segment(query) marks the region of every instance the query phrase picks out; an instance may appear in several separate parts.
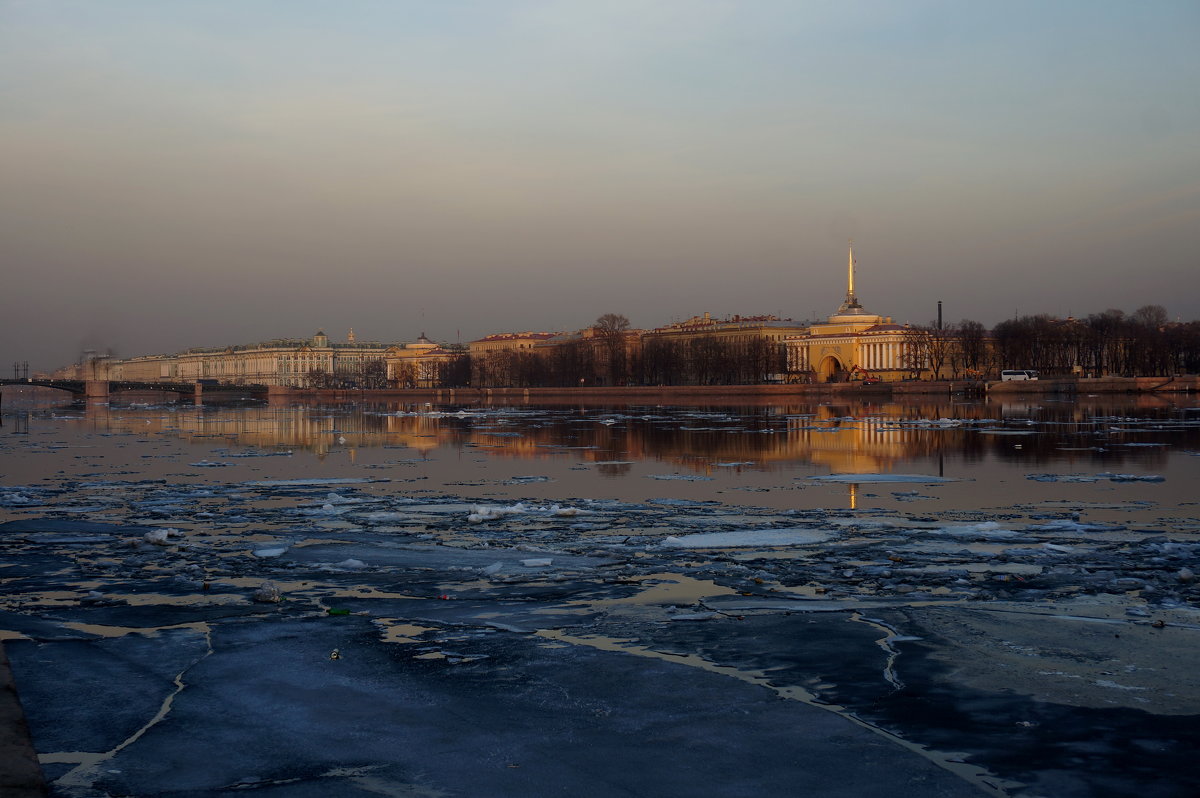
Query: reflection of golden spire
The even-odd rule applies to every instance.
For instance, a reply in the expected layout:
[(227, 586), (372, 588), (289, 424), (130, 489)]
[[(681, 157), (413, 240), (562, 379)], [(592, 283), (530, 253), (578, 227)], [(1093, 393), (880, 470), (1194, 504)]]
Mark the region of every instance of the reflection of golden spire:
[(859, 485), (856, 483), (849, 483), (849, 510), (857, 510), (858, 494)]

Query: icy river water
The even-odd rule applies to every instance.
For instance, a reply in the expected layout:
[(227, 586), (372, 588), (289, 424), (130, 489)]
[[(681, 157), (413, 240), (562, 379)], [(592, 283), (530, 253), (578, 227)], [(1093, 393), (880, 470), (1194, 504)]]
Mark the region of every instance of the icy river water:
[(1196, 796), (1200, 786), (1200, 405), (1194, 397), (1127, 396), (756, 405), (212, 404), (173, 403), (47, 404), (6, 396), (0, 436), (0, 630), (46, 777), (55, 796), (934, 796)]

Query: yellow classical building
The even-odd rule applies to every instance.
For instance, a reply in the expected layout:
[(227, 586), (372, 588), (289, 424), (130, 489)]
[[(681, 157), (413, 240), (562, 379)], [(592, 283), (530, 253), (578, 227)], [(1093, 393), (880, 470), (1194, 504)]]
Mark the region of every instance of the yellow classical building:
[(800, 375), (812, 381), (825, 382), (853, 379), (891, 381), (903, 379), (911, 375), (919, 361), (923, 332), (893, 323), (892, 318), (868, 313), (856, 297), (854, 281), (855, 260), (851, 242), (848, 260), (848, 286), (845, 300), (836, 312), (825, 321), (811, 324), (806, 332), (787, 337), (788, 373), (794, 377)]
[(470, 359), (470, 384), (479, 387), (513, 386), (526, 384), (531, 372), (537, 370), (535, 348), (562, 333), (526, 331), (522, 332), (493, 334), (468, 343)]
[(431, 388), (466, 384), (467, 375), (465, 368), (462, 374), (457, 373), (457, 369), (467, 362), (467, 350), (463, 347), (445, 347), (431, 341), (423, 331), (416, 342), (390, 347), (385, 356), (387, 379), (390, 386), (401, 388)]
[(105, 362), (107, 379), (116, 380), (178, 382), (205, 382), (210, 380), (232, 385), (271, 385), (327, 388), (350, 387), (428, 387), (447, 372), (447, 365), (463, 358), (466, 353), (440, 347), (423, 336), (416, 342), (409, 344), (386, 344), (375, 342), (358, 342), (352, 329), (344, 342), (332, 342), (323, 330), (319, 330), (311, 339), (278, 339), (261, 343), (220, 348), (196, 348), (172, 355), (154, 355)]

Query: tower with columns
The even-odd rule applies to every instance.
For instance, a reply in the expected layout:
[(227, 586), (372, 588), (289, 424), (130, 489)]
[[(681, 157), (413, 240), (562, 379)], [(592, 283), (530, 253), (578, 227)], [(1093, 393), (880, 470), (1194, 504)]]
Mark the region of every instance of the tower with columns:
[(909, 374), (908, 364), (912, 333), (910, 329), (893, 323), (891, 318), (869, 313), (858, 299), (855, 286), (855, 261), (852, 240), (848, 248), (846, 297), (836, 312), (825, 321), (811, 325), (807, 334), (789, 339), (789, 372), (806, 373), (819, 382), (871, 377), (886, 381), (900, 380)]

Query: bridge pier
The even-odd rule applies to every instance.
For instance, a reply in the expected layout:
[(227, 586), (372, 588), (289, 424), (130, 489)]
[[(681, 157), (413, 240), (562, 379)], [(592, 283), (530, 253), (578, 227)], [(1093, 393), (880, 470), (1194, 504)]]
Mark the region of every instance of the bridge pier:
[(88, 380), (85, 384), (85, 396), (90, 401), (105, 401), (109, 400), (110, 388), (109, 382), (105, 380)]

